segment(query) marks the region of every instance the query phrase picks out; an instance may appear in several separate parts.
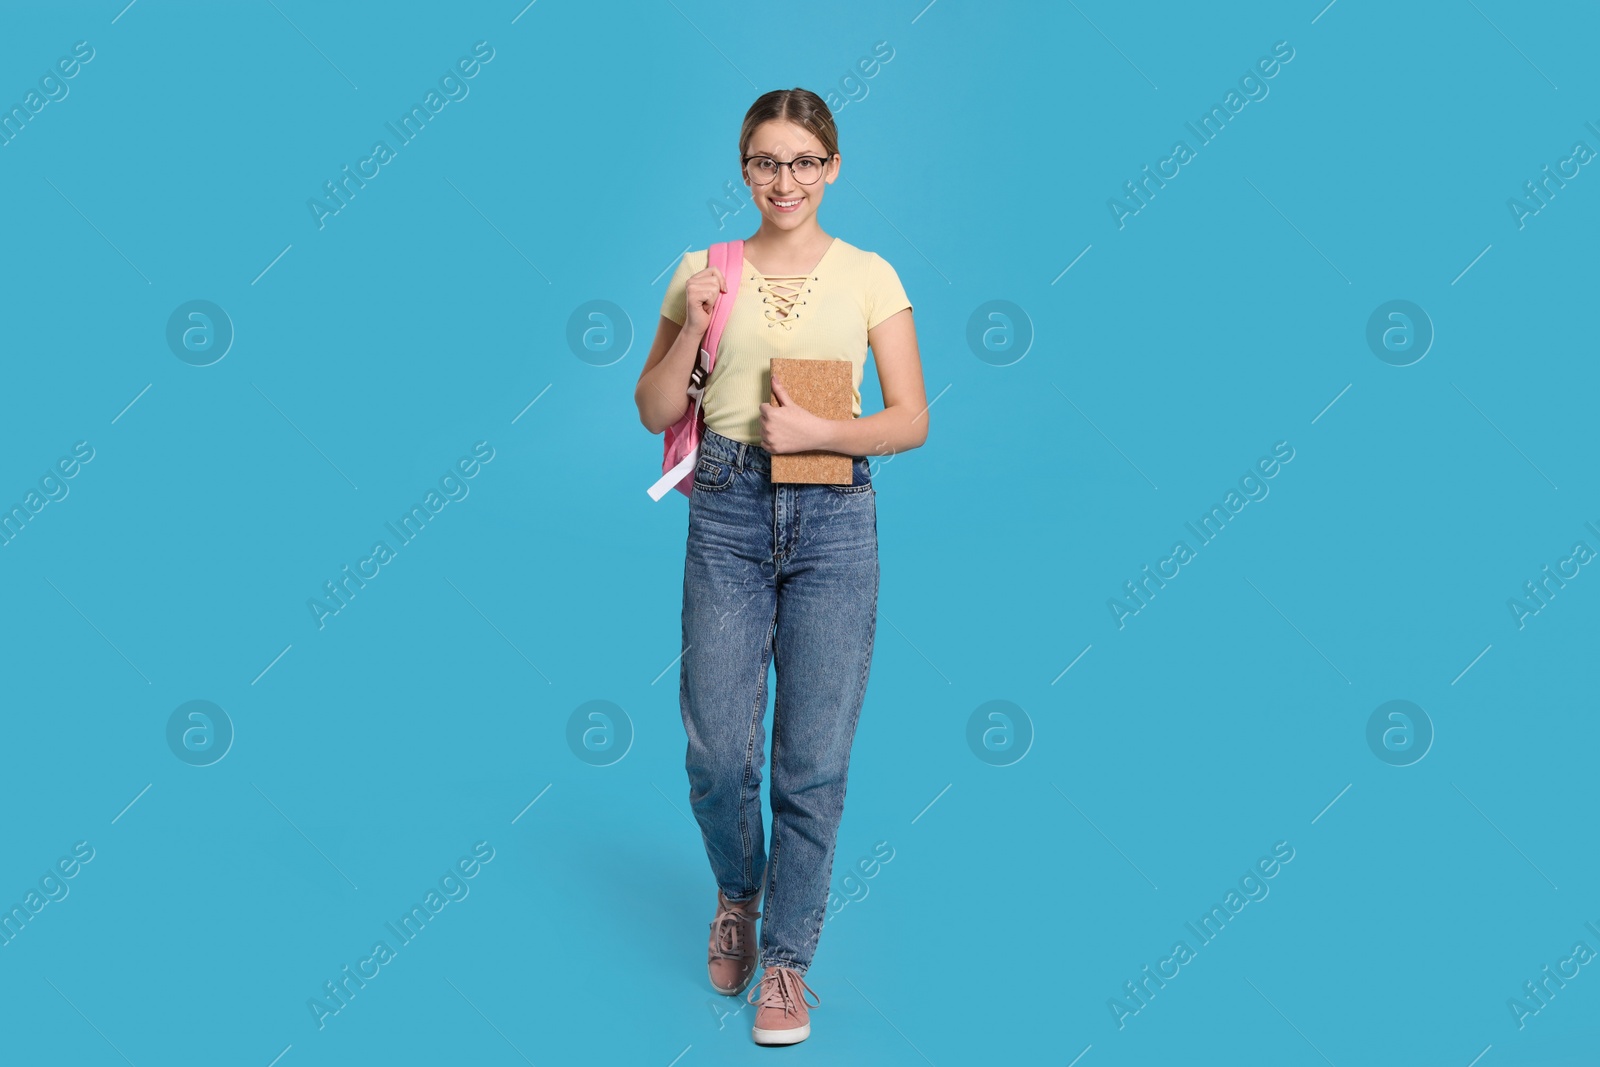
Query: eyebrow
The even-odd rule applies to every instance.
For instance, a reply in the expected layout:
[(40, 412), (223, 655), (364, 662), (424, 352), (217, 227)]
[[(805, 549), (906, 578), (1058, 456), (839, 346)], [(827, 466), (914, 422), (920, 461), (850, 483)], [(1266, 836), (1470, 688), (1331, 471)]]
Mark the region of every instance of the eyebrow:
[[(805, 156), (809, 156), (826, 158), (830, 155), (824, 150), (813, 151), (797, 153), (794, 158), (799, 158)], [(776, 159), (770, 152), (758, 151), (752, 151), (750, 155)]]

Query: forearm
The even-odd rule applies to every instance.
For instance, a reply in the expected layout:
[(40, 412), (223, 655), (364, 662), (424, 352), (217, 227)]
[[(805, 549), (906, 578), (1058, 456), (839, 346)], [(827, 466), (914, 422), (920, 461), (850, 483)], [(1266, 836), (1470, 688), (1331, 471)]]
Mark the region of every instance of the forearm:
[(909, 405), (890, 405), (883, 410), (868, 416), (846, 420), (828, 420), (823, 442), (819, 448), (854, 456), (894, 454), (919, 447), (925, 442), (928, 429), (927, 407), (915, 412)]
[(687, 392), (688, 383), (695, 364), (699, 339), (684, 329), (659, 362), (643, 374), (636, 386), (635, 399), (643, 425), (653, 434), (664, 432), (684, 414), (690, 402)]

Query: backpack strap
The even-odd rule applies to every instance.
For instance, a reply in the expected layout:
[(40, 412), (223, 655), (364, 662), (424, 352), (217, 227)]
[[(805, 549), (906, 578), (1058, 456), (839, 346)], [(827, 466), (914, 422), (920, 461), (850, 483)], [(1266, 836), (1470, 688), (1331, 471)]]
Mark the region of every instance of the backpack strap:
[[(722, 274), (728, 289), (717, 297), (701, 349), (704, 371), (702, 379), (694, 383), (703, 391), (704, 379), (709, 378), (723, 331), (738, 293), (743, 269), (742, 240), (713, 244), (708, 251), (708, 266), (716, 267)], [(698, 360), (696, 371), (701, 370)]]
[[(669, 454), (678, 451), (683, 456), (648, 491), (652, 499), (658, 500), (674, 486), (686, 493), (684, 481), (697, 463), (703, 424), (702, 403), (704, 390), (713, 368), (722, 333), (739, 290), (743, 269), (742, 240), (712, 244), (708, 250), (708, 267), (715, 267), (722, 273), (727, 289), (718, 294), (706, 332), (701, 341), (687, 387), (691, 405), (680, 420), (666, 431), (666, 448)], [(681, 435), (683, 439), (678, 448), (674, 448), (674, 438)], [(685, 453), (678, 450), (690, 442), (692, 448)]]
[[(743, 240), (712, 244), (708, 250), (708, 266), (717, 268), (722, 273), (727, 289), (718, 295), (688, 383), (688, 390), (695, 419), (699, 422), (704, 389), (714, 367), (721, 336), (737, 296), (743, 267), (742, 252)], [(695, 439), (698, 444), (699, 433), (697, 428)]]

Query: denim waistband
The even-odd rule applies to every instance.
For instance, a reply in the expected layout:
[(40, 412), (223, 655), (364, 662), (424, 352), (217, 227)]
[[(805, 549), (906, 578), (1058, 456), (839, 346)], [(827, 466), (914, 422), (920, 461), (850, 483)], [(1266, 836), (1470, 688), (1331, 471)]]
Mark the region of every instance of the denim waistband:
[(708, 427), (703, 427), (700, 445), (700, 455), (730, 464), (737, 468), (746, 468), (770, 474), (771, 466), (771, 453), (758, 445), (744, 443), (717, 433)]

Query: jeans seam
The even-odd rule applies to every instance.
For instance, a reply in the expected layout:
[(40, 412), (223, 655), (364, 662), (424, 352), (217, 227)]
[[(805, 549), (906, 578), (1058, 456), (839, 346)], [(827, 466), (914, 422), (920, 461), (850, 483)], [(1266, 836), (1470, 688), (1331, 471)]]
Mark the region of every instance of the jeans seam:
[[(746, 797), (751, 783), (751, 771), (754, 757), (756, 732), (765, 709), (767, 681), (772, 647), (773, 629), (776, 623), (777, 607), (775, 597), (773, 615), (766, 630), (756, 701), (753, 711), (747, 736), (747, 751), (740, 800), (740, 826), (747, 880), (754, 885), (755, 876), (748, 818), (748, 805)], [(759, 818), (760, 797), (758, 788), (756, 800)]]
[[(732, 484), (734, 472), (729, 464), (709, 457), (703, 457), (695, 469), (695, 476), (692, 485), (697, 489), (710, 492), (719, 492), (725, 490)], [(728, 478), (719, 484), (711, 484), (703, 483), (700, 478), (701, 470), (700, 464), (710, 463), (714, 467), (719, 465), (728, 469)]]

